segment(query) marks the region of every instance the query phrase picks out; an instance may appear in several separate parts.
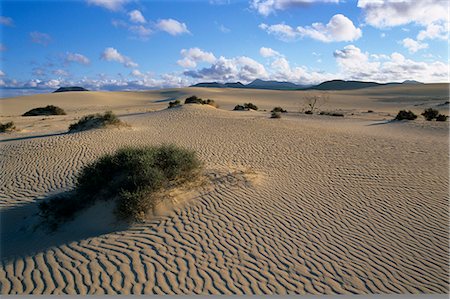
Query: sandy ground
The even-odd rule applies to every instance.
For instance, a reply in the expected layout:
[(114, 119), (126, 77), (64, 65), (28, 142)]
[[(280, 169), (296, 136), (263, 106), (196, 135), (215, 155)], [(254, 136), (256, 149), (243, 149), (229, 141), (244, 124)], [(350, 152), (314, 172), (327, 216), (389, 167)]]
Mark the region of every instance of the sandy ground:
[[(98, 92), (50, 94), (0, 100), (0, 122), (13, 120), (21, 131), (0, 135), (2, 174), (0, 188), (1, 246), (0, 284), (1, 294), (273, 294), (449, 293), (449, 259), (449, 154), (448, 123), (427, 122), (421, 117), (411, 122), (389, 122), (399, 109), (410, 109), (418, 113), (429, 107), (435, 107), (448, 115), (448, 84), (374, 88), (355, 91), (329, 92), (329, 99), (319, 110), (340, 111), (346, 115), (342, 118), (298, 113), (306, 108), (302, 100), (306, 92), (190, 88), (143, 92)], [(180, 192), (148, 222), (129, 226), (118, 222), (111, 216), (112, 205), (97, 205), (53, 234), (38, 226), (37, 202), (53, 194), (69, 191), (80, 168), (105, 153), (111, 152), (124, 145), (146, 145), (173, 143), (195, 150), (204, 163), (208, 184), (190, 192)], [(112, 110), (132, 128), (106, 129), (67, 134), (67, 126), (84, 114)], [(167, 102), (175, 98), (183, 99), (192, 94), (216, 100), (220, 109), (195, 104), (167, 110)], [(26, 110), (49, 104), (61, 106), (69, 115), (46, 117), (20, 117)], [(251, 102), (268, 111), (248, 112), (230, 111), (236, 104)], [(280, 119), (269, 119), (273, 106), (281, 106), (289, 111)]]

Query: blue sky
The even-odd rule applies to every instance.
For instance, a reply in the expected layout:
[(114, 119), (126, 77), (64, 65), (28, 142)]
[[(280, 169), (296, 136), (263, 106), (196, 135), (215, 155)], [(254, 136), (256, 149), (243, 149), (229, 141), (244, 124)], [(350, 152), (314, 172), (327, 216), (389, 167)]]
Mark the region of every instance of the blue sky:
[(81, 85), (94, 90), (129, 90), (187, 86), (196, 82), (215, 81), (224, 82), (239, 81), (247, 83), (257, 78), (269, 80), (289, 81), (301, 84), (313, 84), (332, 79), (348, 79), (384, 82), (415, 80), (426, 82), (448, 82), (448, 37), (449, 31), (448, 0), (393, 0), (389, 1), (369, 0), (250, 0), (246, 1), (224, 0), (170, 1), (117, 0), (49, 1), (6, 1), (1, 1), (1, 53), (0, 84), (3, 96), (44, 91), (67, 85)]

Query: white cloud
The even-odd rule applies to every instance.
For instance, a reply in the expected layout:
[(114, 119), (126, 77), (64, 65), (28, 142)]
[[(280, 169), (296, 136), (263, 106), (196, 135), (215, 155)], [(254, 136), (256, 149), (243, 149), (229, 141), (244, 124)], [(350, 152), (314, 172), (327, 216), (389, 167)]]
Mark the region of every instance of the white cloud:
[(128, 2), (130, 1), (128, 0), (86, 0), (86, 2), (90, 5), (92, 5), (99, 6), (112, 11), (118, 11), (123, 9), (123, 5)]
[(306, 27), (299, 26), (295, 29), (288, 25), (284, 24), (269, 25), (262, 24), (258, 27), (264, 30), (269, 34), (272, 34), (281, 40), (286, 41), (290, 41), (300, 37), (307, 37), (324, 42), (330, 42), (353, 41), (359, 39), (362, 35), (361, 29), (355, 27), (352, 21), (342, 14), (335, 14), (326, 25), (319, 23), (314, 23), (310, 26), (304, 26)]
[(139, 10), (132, 10), (134, 11), (130, 11), (128, 14), (130, 22), (136, 23), (140, 23), (145, 24), (147, 22), (145, 18)]
[(1, 16), (0, 17), (0, 24), (6, 26), (13, 27), (14, 25), (13, 19), (9, 17)]
[(153, 32), (151, 29), (146, 27), (142, 25), (139, 25), (135, 26), (129, 26), (128, 29), (132, 32), (138, 35), (141, 39), (145, 40), (149, 37), (148, 36), (152, 34)]
[(180, 35), (186, 33), (190, 33), (185, 23), (181, 23), (176, 20), (172, 19), (162, 19), (157, 22), (156, 27), (161, 30), (166, 32), (172, 35)]
[(0, 77), (6, 76), (5, 75), (5, 74), (1, 69), (0, 71)]
[(449, 36), (449, 29), (450, 23), (440, 22), (442, 23), (435, 23), (429, 24), (427, 25), (425, 30), (422, 30), (418, 33), (417, 38), (418, 40), (431, 39), (438, 39), (447, 40)]
[(35, 43), (41, 44), (45, 46), (47, 46), (52, 40), (49, 34), (44, 33), (35, 31), (33, 32), (31, 32), (30, 35), (32, 42)]
[(136, 77), (144, 77), (145, 75), (141, 72), (139, 70), (135, 69), (136, 70), (132, 70), (132, 72), (130, 74), (131, 76)]
[(437, 82), (448, 82), (448, 64), (440, 61), (426, 62), (420, 62), (407, 59), (402, 55), (395, 52), (388, 56), (382, 54), (377, 57), (384, 57), (383, 61), (374, 61), (370, 59), (371, 55), (363, 52), (358, 48), (353, 45), (348, 45), (342, 50), (335, 51), (334, 54), (340, 70), (339, 78), (368, 81), (387, 82), (399, 82), (414, 79), (419, 81), (428, 83)]
[(223, 33), (227, 33), (231, 32), (231, 30), (222, 24), (219, 26), (219, 30)]
[(81, 54), (77, 53), (72, 53), (68, 52), (66, 55), (65, 60), (66, 63), (76, 62), (84, 65), (88, 65), (90, 64), (90, 60), (85, 56)]
[(239, 81), (248, 82), (258, 78), (263, 79), (268, 78), (268, 74), (263, 65), (248, 57), (242, 56), (229, 59), (221, 56), (208, 68), (203, 68), (199, 70), (187, 71), (184, 72), (185, 75), (196, 79), (220, 81), (220, 82)]
[(110, 61), (115, 61), (120, 63), (124, 65), (125, 67), (130, 68), (134, 68), (138, 67), (138, 64), (132, 61), (130, 58), (119, 53), (115, 48), (110, 47), (105, 49), (101, 56), (102, 61), (103, 60)]
[(270, 48), (265, 47), (261, 47), (259, 51), (260, 55), (266, 58), (269, 57), (283, 56), (280, 53)]
[(304, 6), (319, 2), (328, 3), (338, 3), (340, 0), (251, 0), (251, 8), (255, 9), (259, 13), (262, 15), (267, 16), (273, 13), (277, 10), (283, 10), (297, 6)]
[(194, 68), (196, 67), (198, 62), (204, 62), (213, 63), (216, 59), (216, 57), (210, 52), (206, 52), (198, 48), (191, 48), (189, 49), (182, 49), (180, 53), (183, 57), (183, 59), (177, 61), (177, 64), (183, 67), (188, 68)]
[(409, 38), (404, 38), (401, 43), (406, 48), (407, 48), (410, 53), (414, 53), (418, 51), (419, 50), (428, 48), (428, 44), (426, 43), (422, 43), (413, 39)]

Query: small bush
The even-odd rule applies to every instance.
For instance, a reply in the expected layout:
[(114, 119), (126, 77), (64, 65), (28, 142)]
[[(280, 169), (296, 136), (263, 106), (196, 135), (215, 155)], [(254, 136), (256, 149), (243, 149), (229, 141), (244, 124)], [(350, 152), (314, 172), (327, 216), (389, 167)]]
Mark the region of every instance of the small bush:
[(203, 101), (203, 104), (209, 105), (214, 107), (216, 108), (220, 107), (219, 106), (215, 101), (211, 99), (207, 99), (206, 101)]
[(252, 103), (245, 103), (244, 106), (246, 109), (257, 110), (258, 110), (258, 107)]
[(271, 112), (276, 112), (285, 113), (288, 112), (281, 107), (274, 107)]
[(172, 145), (165, 145), (157, 147), (145, 147), (139, 148), (127, 147), (119, 150), (113, 154), (103, 156), (96, 161), (84, 167), (78, 175), (75, 188), (67, 197), (56, 197), (39, 204), (40, 213), (48, 224), (55, 227), (61, 222), (71, 219), (82, 210), (101, 200), (114, 200), (116, 205), (116, 214), (120, 220), (142, 221), (159, 200), (158, 194), (166, 189), (177, 187), (183, 184), (197, 179), (201, 169), (201, 163), (197, 158), (194, 152)]
[(321, 115), (325, 115), (339, 117), (344, 117), (344, 114), (335, 112), (328, 112), (322, 111), (318, 114)]
[(373, 113), (375, 111), (371, 110), (368, 110), (367, 113)]
[(169, 102), (169, 104), (168, 108), (173, 108), (181, 106), (181, 104), (179, 100), (177, 100)]
[(272, 111), (271, 116), (271, 118), (281, 118), (281, 112), (276, 111)]
[(236, 105), (233, 110), (238, 111), (242, 111), (247, 109), (242, 105)]
[(430, 121), (434, 119), (438, 116), (439, 112), (438, 110), (431, 108), (429, 108), (425, 110), (424, 111), (421, 115), (424, 116), (427, 121)]
[(436, 121), (442, 121), (440, 122), (444, 121), (447, 121), (448, 118), (449, 117), (443, 114), (439, 114), (438, 116), (437, 114)]
[(310, 110), (308, 110), (303, 113), (307, 114), (312, 114), (314, 113)]
[(417, 118), (417, 114), (416, 116), (412, 111), (400, 110), (395, 118), (395, 120), (413, 120)]
[(84, 116), (76, 123), (69, 125), (69, 132), (81, 131), (109, 126), (115, 126), (126, 125), (121, 121), (120, 121), (118, 117), (110, 111), (108, 111), (103, 114), (93, 114)]
[(49, 105), (45, 107), (43, 107), (35, 108), (28, 111), (23, 114), (22, 116), (33, 116), (52, 115), (66, 115), (66, 112), (61, 108), (53, 105)]
[(185, 99), (185, 104), (203, 104), (203, 100), (202, 99), (197, 97), (197, 96), (194, 95)]
[(8, 122), (4, 124), (2, 123), (0, 123), (0, 133), (6, 132), (10, 132), (16, 130), (16, 128), (14, 122)]

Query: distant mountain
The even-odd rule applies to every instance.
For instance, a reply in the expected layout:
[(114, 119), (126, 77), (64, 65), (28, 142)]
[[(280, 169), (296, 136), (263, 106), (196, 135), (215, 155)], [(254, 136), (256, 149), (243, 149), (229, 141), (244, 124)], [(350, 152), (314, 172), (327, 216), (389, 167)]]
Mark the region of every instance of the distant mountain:
[(330, 81), (326, 81), (317, 85), (310, 87), (306, 88), (306, 90), (353, 90), (384, 85), (387, 85), (375, 82), (351, 81), (337, 80), (336, 80), (332, 80)]
[(68, 87), (61, 87), (54, 91), (52, 92), (55, 93), (61, 92), (78, 91), (90, 91), (82, 87), (76, 86), (70, 86)]
[(403, 84), (425, 84), (423, 83), (418, 81), (412, 80), (406, 80), (401, 83)]
[(308, 87), (308, 85), (300, 85), (293, 83), (289, 82), (271, 81), (267, 81), (256, 79), (250, 83), (245, 85), (240, 82), (232, 83), (205, 82), (196, 84), (190, 87), (196, 87), (219, 88), (245, 88), (260, 89), (283, 90), (294, 90)]

